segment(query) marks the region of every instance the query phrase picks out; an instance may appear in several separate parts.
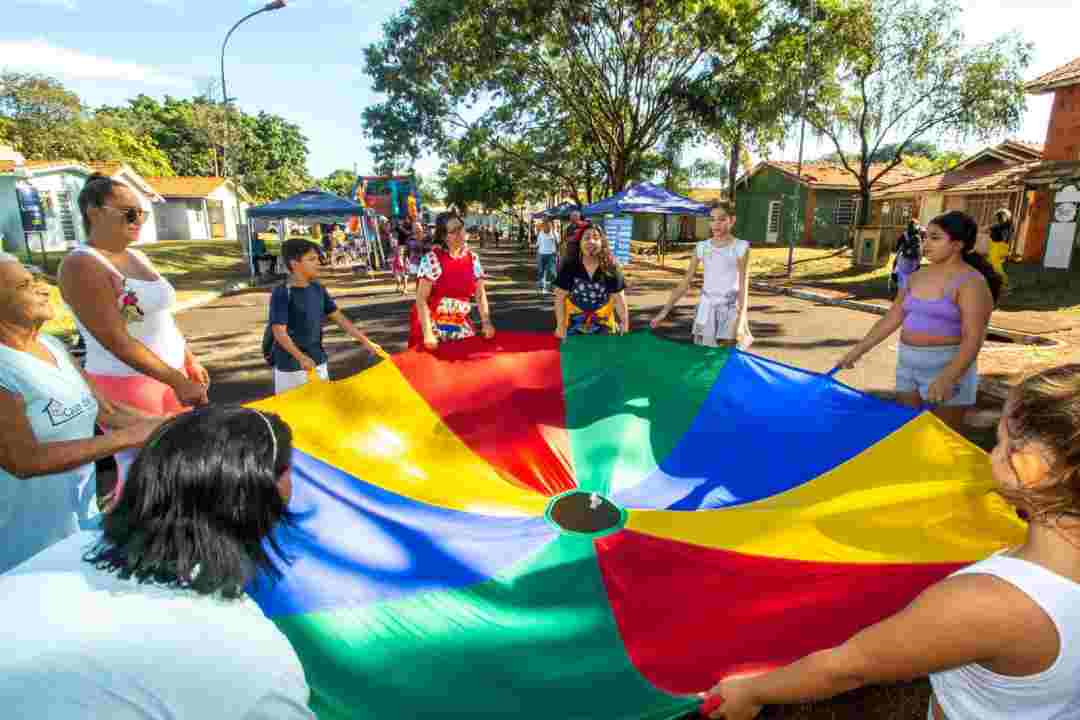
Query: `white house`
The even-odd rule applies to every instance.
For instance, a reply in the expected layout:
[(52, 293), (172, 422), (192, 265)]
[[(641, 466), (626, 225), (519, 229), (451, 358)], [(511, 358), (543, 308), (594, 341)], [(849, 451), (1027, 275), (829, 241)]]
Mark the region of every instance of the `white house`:
[[(156, 243), (155, 206), (162, 207), (163, 199), (135, 171), (125, 164), (117, 162), (102, 162), (86, 163), (68, 160), (27, 161), (19, 154), (5, 148), (0, 154), (0, 233), (3, 237), (3, 249), (10, 252), (25, 251), (28, 239), (32, 250), (62, 250), (87, 242), (78, 207), (78, 196), (88, 177), (94, 172), (100, 172), (123, 182), (133, 189), (147, 217), (139, 243)], [(41, 202), (45, 223), (45, 229), (25, 237), (16, 190), (22, 183), (35, 189)]]
[(146, 180), (166, 201), (157, 214), (157, 235), (163, 239), (172, 240), (201, 240), (220, 239), (235, 240), (237, 236), (237, 226), (246, 223), (246, 211), (249, 206), (247, 194), (232, 181), (221, 177), (151, 177)]

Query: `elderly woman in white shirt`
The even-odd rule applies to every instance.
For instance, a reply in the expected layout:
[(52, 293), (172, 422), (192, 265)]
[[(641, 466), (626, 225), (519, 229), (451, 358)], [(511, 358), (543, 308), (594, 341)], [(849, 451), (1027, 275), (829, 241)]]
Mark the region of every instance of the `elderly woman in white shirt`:
[[(96, 510), (93, 461), (142, 444), (161, 420), (103, 400), (58, 340), (40, 332), (43, 325), (55, 316), (47, 286), (14, 256), (0, 252), (0, 573), (5, 571), (89, 523)], [(112, 430), (96, 438), (94, 428), (98, 423)]]

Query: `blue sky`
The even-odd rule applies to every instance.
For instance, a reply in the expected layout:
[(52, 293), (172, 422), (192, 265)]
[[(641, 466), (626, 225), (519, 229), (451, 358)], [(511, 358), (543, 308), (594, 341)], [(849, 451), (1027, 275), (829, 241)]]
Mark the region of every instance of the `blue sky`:
[[(235, 0), (0, 0), (4, 8), (0, 31), (0, 68), (45, 72), (59, 78), (89, 105), (118, 104), (137, 94), (190, 96), (218, 75), (220, 43), (231, 24), (263, 3)], [(362, 48), (378, 39), (383, 22), (406, 5), (404, 0), (289, 0), (287, 8), (250, 19), (232, 36), (225, 61), (230, 93), (246, 111), (270, 110), (298, 124), (310, 139), (309, 171), (320, 177), (339, 167), (370, 170), (371, 160), (359, 121), (363, 108), (377, 100), (363, 71)], [(1072, 0), (963, 0), (962, 27), (971, 42), (984, 41), (1003, 31), (1018, 28), (1036, 47), (1032, 78), (1080, 55), (1076, 39), (1077, 17)], [(1015, 137), (1036, 142), (1043, 141), (1049, 112), (1049, 97), (1030, 98), (1025, 124)], [(832, 150), (809, 137), (807, 155), (812, 157)], [(419, 171), (430, 174), (439, 164), (436, 158), (423, 158), (418, 164)], [(715, 149), (705, 146), (688, 153), (689, 157), (718, 157)], [(796, 143), (773, 154), (777, 158), (795, 158)]]

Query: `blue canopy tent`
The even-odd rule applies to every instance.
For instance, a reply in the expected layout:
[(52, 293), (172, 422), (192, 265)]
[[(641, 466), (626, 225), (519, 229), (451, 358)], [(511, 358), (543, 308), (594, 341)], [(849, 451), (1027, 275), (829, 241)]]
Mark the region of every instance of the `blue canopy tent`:
[[(651, 183), (644, 182), (632, 186), (607, 198), (581, 208), (583, 216), (615, 215), (605, 223), (607, 235), (613, 244), (612, 248), (620, 262), (628, 262), (633, 223), (627, 215), (642, 214), (708, 216), (710, 211), (706, 205)], [(662, 236), (658, 245), (659, 258), (663, 264), (664, 240)]]
[[(251, 208), (247, 212), (249, 224), (248, 233), (248, 263), (254, 277), (255, 269), (252, 247), (255, 237), (252, 219), (257, 218), (273, 219), (302, 218), (314, 222), (340, 222), (355, 216), (367, 219), (368, 214), (363, 206), (351, 200), (332, 193), (316, 190), (307, 190), (284, 199)], [(361, 225), (370, 245), (379, 246), (377, 230), (373, 240), (370, 236), (373, 231), (370, 223), (365, 221)], [(284, 241), (284, 229), (280, 235)]]
[(705, 205), (651, 183), (643, 182), (630, 187), (605, 199), (584, 207), (581, 212), (585, 216), (591, 216), (609, 214), (629, 214), (638, 213), (707, 216), (710, 212)]
[(568, 219), (570, 212), (581, 208), (575, 203), (567, 201), (556, 206), (532, 215), (532, 219), (549, 219), (547, 220), (557, 219), (561, 220)]

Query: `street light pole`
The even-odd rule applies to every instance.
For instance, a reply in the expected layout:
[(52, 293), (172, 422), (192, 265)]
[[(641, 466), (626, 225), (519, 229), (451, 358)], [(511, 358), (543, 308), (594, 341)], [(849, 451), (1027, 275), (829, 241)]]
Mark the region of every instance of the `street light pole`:
[(805, 212), (802, 203), (802, 176), (806, 119), (806, 110), (808, 99), (808, 79), (811, 50), (811, 36), (816, 18), (816, 5), (815, 0), (810, 0), (810, 24), (807, 34), (805, 45), (805, 57), (802, 78), (802, 93), (800, 137), (795, 188), (796, 198), (796, 212), (793, 222), (793, 227), (789, 235), (789, 249), (787, 267), (787, 277), (792, 276), (795, 236), (795, 230), (799, 225), (800, 216)]
[(287, 5), (287, 0), (272, 0), (259, 9), (252, 12), (242, 18), (233, 25), (226, 35), (222, 44), (220, 61), (221, 79), (224, 113), (224, 124), (221, 171), (224, 178), (228, 180), (227, 157), (229, 122), (229, 107), (230, 99), (227, 93), (225, 73), (225, 52), (227, 44), (232, 34), (242, 23), (260, 13), (281, 9)]

